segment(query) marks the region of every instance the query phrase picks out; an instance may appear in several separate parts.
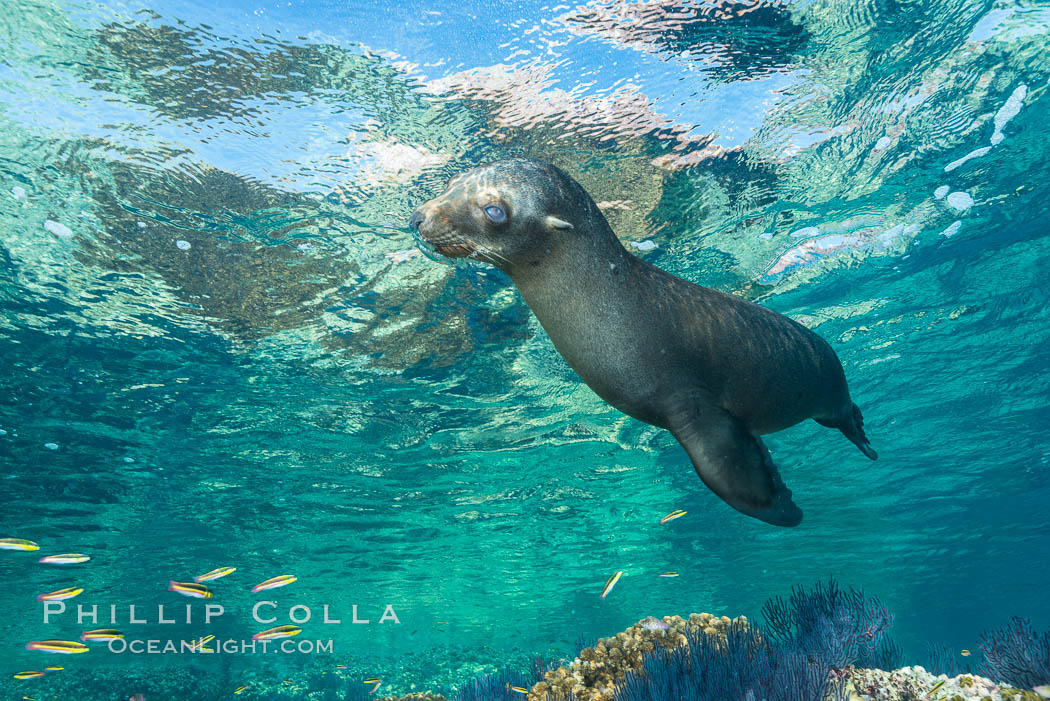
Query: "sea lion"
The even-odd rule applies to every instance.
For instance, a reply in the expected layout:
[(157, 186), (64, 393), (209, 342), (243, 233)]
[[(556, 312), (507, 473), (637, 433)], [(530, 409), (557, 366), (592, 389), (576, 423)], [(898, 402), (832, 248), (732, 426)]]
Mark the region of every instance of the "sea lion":
[(873, 461), (877, 456), (863, 432), (861, 411), (851, 400), (841, 362), (825, 340), (792, 319), (750, 302), (680, 279), (627, 252), (588, 193), (572, 178), (551, 164), (514, 158), (483, 166), (451, 178), (443, 194), (413, 212), (408, 224), (426, 246), (449, 258), (469, 257), (489, 263), (508, 274), (564, 359), (603, 400), (632, 417), (670, 431), (685, 449), (702, 481), (727, 503), (743, 513), (775, 525), (795, 526), (803, 517), (759, 436), (784, 429), (809, 418), (839, 430)]

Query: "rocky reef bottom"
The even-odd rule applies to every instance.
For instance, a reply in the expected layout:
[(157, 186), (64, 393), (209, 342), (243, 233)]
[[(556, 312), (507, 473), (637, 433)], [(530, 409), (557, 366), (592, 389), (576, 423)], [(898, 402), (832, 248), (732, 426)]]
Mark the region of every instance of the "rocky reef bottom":
[[(644, 672), (646, 657), (659, 650), (671, 651), (688, 646), (701, 635), (718, 646), (726, 646), (731, 630), (747, 627), (747, 618), (732, 619), (701, 612), (684, 619), (678, 616), (650, 617), (611, 637), (601, 639), (583, 650), (569, 663), (547, 671), (542, 679), (527, 689), (508, 685), (501, 690), (496, 683), (491, 689), (462, 690), (450, 700), (441, 694), (426, 692), (382, 697), (377, 701), (487, 701), (491, 699), (525, 698), (529, 701), (615, 701), (636, 698), (625, 690), (623, 682), (629, 676)], [(927, 699), (942, 701), (1041, 701), (1046, 697), (1031, 690), (1020, 689), (973, 674), (948, 675), (931, 673), (919, 665), (887, 670), (850, 665), (829, 671), (828, 701), (923, 701)], [(683, 696), (674, 698), (651, 695), (638, 698), (667, 700), (719, 698), (714, 696)], [(808, 695), (797, 695), (789, 691), (783, 697), (808, 701), (820, 701)], [(766, 697), (759, 693), (743, 694), (742, 700), (761, 701)]]
[(1040, 701), (1043, 697), (1033, 691), (1017, 689), (1008, 685), (1000, 685), (987, 678), (971, 674), (961, 674), (954, 677), (932, 674), (919, 665), (890, 671), (874, 669), (851, 668), (846, 671), (848, 682), (849, 699), (863, 701), (908, 701), (922, 699), (940, 699), (944, 701), (996, 701), (1000, 699), (1016, 701)]
[[(960, 675), (950, 678), (943, 675), (933, 675), (920, 666), (913, 666), (890, 671), (876, 669), (850, 668), (843, 671), (846, 684), (846, 695), (842, 698), (851, 701), (919, 701), (927, 699), (935, 699), (942, 701), (1044, 701), (1046, 697), (1033, 691), (1017, 689), (1008, 685), (1000, 685), (986, 678), (975, 675)], [(414, 693), (399, 697), (393, 696), (383, 697), (377, 701), (449, 701), (444, 695), (425, 692)], [(528, 698), (535, 698), (534, 693), (530, 691)]]

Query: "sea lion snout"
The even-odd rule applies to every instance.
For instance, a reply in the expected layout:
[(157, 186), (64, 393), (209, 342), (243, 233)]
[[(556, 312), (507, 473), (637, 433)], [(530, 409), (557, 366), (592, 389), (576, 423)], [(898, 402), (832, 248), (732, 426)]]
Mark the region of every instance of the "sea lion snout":
[(604, 250), (598, 251), (584, 241), (595, 232), (581, 231), (579, 212), (597, 211), (588, 195), (565, 174), (553, 166), (523, 159), (510, 159), (478, 167), (451, 178), (441, 194), (420, 206), (409, 218), (409, 226), (420, 242), (424, 251), (433, 250), (446, 257), (467, 257), (491, 264), (512, 276), (517, 272), (534, 270), (542, 261), (565, 255), (561, 249), (577, 246), (592, 255), (619, 254), (622, 247), (599, 213), (594, 223), (599, 236), (606, 235)]
[(418, 229), (419, 225), (424, 221), (424, 217), (420, 210), (417, 210), (412, 213), (409, 219), (409, 227), (413, 232), (418, 233)]
[(409, 218), (409, 227), (422, 243), (432, 248), (441, 255), (450, 258), (468, 257), (477, 253), (478, 248), (473, 242), (458, 234), (450, 217), (442, 213), (442, 208), (433, 206), (433, 201), (415, 210)]

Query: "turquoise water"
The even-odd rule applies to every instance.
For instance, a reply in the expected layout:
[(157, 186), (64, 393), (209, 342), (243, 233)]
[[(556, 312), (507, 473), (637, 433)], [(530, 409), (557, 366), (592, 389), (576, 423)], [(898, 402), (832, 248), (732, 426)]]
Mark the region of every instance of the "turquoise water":
[[(677, 14), (633, 4), (470, 6), (454, 11), (426, 4), (238, 3), (219, 9), (191, 2), (105, 4), (14, 0), (0, 8), (0, 330), (4, 372), (0, 377), (0, 535), (39, 542), (40, 552), (0, 552), (2, 675), (13, 692), (31, 688), (9, 675), (56, 662), (23, 646), (41, 638), (77, 639), (82, 629), (70, 612), (45, 625), (36, 595), (75, 585), (86, 591), (66, 604), (119, 605), (117, 626), (130, 638), (252, 637), (252, 585), (282, 573), (298, 582), (269, 592), (283, 624), (290, 605), (311, 606), (301, 639), (334, 641), (332, 655), (119, 655), (100, 649), (58, 660), (71, 680), (107, 671), (147, 684), (174, 669), (223, 680), (277, 680), (309, 664), (384, 677), (388, 690), (448, 689), (483, 671), (538, 655), (557, 658), (646, 617), (695, 612), (757, 616), (765, 599), (829, 576), (879, 596), (896, 615), (891, 633), (918, 664), (928, 643), (971, 649), (982, 631), (1021, 615), (1049, 627), (1050, 383), (1046, 136), (1050, 4), (1033, 2), (804, 2), (683, 6)], [(601, 202), (614, 230), (644, 258), (678, 276), (763, 303), (815, 329), (838, 353), (880, 459), (872, 464), (837, 433), (808, 422), (766, 439), (806, 518), (798, 529), (777, 529), (736, 513), (702, 486), (674, 438), (605, 406), (567, 367), (504, 274), (480, 265), (453, 266), (419, 255), (405, 220), (454, 173), (507, 156), (533, 157), (563, 166)], [(223, 565), (237, 567), (206, 603), (182, 598), (166, 587)], [(87, 552), (91, 562), (62, 568), (35, 564), (41, 554)], [(156, 605), (179, 611), (193, 602), (197, 623), (158, 624)], [(226, 615), (205, 631), (199, 619), (207, 603), (223, 603)], [(605, 601), (597, 595), (616, 570), (625, 574)], [(688, 515), (662, 526), (658, 519), (676, 508)], [(378, 624), (388, 603), (401, 621)], [(342, 625), (319, 623), (323, 604)], [(130, 603), (149, 619), (129, 624)]]

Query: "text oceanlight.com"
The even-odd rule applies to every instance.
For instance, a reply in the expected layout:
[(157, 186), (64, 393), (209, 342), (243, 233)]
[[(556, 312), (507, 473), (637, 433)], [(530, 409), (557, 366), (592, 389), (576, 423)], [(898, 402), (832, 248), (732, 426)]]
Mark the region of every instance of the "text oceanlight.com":
[(122, 638), (108, 641), (109, 651), (118, 654), (249, 654), (333, 654), (333, 640), (290, 639), (282, 640), (238, 640), (232, 639), (211, 641), (206, 648), (197, 640), (126, 640)]

